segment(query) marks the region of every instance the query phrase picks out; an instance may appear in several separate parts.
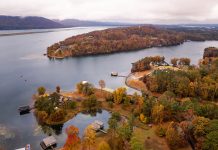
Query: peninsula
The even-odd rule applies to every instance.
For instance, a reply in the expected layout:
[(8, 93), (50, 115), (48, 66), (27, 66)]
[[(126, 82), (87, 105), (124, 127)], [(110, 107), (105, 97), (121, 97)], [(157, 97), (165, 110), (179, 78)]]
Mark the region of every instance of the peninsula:
[(218, 40), (218, 31), (215, 29), (207, 29), (197, 28), (196, 30), (178, 27), (178, 28), (163, 27), (157, 26), (135, 26), (131, 27), (126, 27), (112, 28), (99, 31), (94, 31), (92, 32), (71, 37), (59, 42), (52, 45), (47, 48), (47, 56), (51, 58), (60, 58), (80, 56), (90, 55), (105, 54), (118, 52), (139, 50), (142, 49), (154, 47), (170, 46), (177, 45), (181, 44), (186, 41), (197, 41), (214, 40)]

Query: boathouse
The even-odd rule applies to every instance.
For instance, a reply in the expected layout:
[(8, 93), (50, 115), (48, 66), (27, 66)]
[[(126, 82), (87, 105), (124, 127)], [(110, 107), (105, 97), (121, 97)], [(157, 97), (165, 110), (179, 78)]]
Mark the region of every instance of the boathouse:
[(103, 130), (104, 126), (104, 123), (98, 120), (96, 120), (90, 125), (92, 125), (92, 129), (96, 131), (96, 132), (100, 131), (105, 133), (107, 132)]
[(57, 145), (56, 140), (53, 136), (49, 136), (49, 137), (43, 139), (43, 140), (40, 144), (43, 149), (46, 150), (46, 149), (56, 147), (56, 143)]

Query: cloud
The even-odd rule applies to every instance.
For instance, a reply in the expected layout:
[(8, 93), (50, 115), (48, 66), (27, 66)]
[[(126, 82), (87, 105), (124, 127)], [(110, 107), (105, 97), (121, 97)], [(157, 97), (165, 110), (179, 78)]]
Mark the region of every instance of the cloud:
[(203, 22), (208, 23), (204, 21), (214, 22), (218, 21), (218, 0), (153, 0), (5, 0), (0, 0), (0, 14), (5, 15), (40, 16), (47, 17), (53, 19), (59, 19), (74, 18), (88, 20), (116, 21), (136, 22), (151, 23), (163, 23), (199, 22)]

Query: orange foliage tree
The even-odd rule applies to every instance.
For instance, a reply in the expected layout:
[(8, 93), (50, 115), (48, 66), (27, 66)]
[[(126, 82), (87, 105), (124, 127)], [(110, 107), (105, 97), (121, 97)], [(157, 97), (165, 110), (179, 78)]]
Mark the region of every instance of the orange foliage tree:
[(72, 150), (76, 149), (74, 150), (78, 149), (79, 144), (81, 140), (80, 139), (78, 136), (79, 132), (79, 129), (76, 127), (72, 125), (67, 128), (66, 129), (67, 138), (66, 142), (64, 146), (64, 149), (62, 150)]

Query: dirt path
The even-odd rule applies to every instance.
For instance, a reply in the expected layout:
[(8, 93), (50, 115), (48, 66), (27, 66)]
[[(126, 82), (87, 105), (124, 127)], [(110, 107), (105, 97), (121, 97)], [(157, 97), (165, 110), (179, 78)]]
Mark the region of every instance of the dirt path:
[(147, 91), (147, 89), (146, 84), (142, 81), (140, 79), (151, 72), (152, 71), (145, 71), (141, 72), (131, 73), (126, 77), (125, 84), (129, 87), (139, 91)]

